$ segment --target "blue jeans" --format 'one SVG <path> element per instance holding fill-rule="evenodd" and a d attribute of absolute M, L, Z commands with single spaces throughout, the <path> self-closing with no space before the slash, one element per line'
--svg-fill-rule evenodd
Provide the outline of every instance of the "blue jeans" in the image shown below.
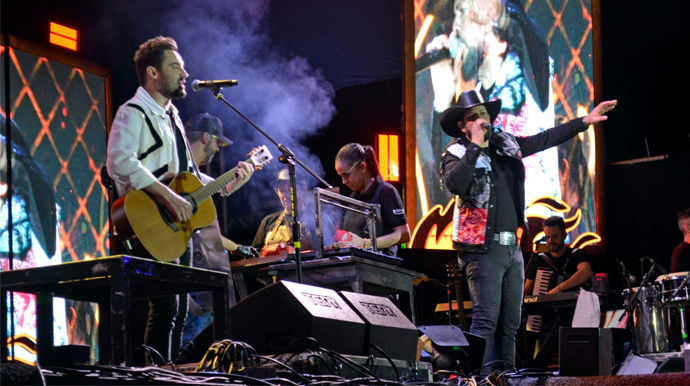
<path fill-rule="evenodd" d="M 178 295 L 157 297 L 148 299 L 149 305 L 149 311 L 144 340 L 146 345 L 156 349 L 163 357 L 166 363 L 170 361 L 178 352 L 182 342 L 182 334 L 187 317 L 189 296 L 186 292 Z M 188 249 L 183 256 L 173 262 L 179 264 L 189 266 L 191 261 L 190 254 Z"/>
<path fill-rule="evenodd" d="M 473 314 L 470 332 L 486 339 L 487 343 L 491 342 L 491 349 L 486 348 L 482 364 L 497 360 L 505 361 L 507 366 L 514 366 L 515 360 L 516 333 L 521 321 L 521 306 L 523 301 L 524 283 L 524 266 L 523 257 L 519 246 L 506 246 L 495 243 L 491 247 L 491 251 L 485 254 L 473 253 L 463 253 L 459 254 L 460 266 L 464 269 L 473 305 Z"/>

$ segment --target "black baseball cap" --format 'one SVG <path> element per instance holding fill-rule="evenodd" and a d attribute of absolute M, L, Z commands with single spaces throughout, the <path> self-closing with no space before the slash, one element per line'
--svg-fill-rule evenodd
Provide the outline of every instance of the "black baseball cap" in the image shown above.
<path fill-rule="evenodd" d="M 220 141 L 220 146 L 232 145 L 233 141 L 223 135 L 223 126 L 221 120 L 217 117 L 207 113 L 200 113 L 189 118 L 185 124 L 185 131 L 188 132 L 194 131 L 201 132 L 205 132 L 216 138 Z"/>

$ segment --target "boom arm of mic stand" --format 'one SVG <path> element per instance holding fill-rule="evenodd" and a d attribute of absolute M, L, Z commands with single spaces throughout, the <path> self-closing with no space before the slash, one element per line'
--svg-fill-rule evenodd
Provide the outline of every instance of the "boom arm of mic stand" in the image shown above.
<path fill-rule="evenodd" d="M 297 158 L 287 147 L 279 143 L 257 125 L 228 102 L 219 91 L 219 89 L 212 90 L 217 100 L 221 101 L 274 144 L 282 153 L 280 161 L 288 166 L 292 193 L 291 200 L 293 219 L 292 229 L 293 235 L 293 242 L 295 246 L 295 254 L 296 274 L 297 282 L 302 283 L 301 239 L 301 231 L 298 216 L 295 170 L 294 163 L 297 163 L 328 188 L 332 188 L 332 186 L 322 179 Z"/>
<path fill-rule="evenodd" d="M 243 119 L 268 139 L 288 158 L 292 159 L 313 176 L 321 183 L 330 189 L 334 187 L 328 183 L 310 169 L 302 162 L 285 146 L 280 144 L 267 133 L 257 125 L 228 102 L 218 91 L 212 90 L 217 100 L 221 101 L 225 104 Z"/>

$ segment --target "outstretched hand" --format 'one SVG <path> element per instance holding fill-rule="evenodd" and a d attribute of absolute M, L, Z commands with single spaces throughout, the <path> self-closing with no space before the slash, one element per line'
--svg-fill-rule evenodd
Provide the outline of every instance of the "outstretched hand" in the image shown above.
<path fill-rule="evenodd" d="M 593 109 L 588 115 L 583 118 L 583 122 L 587 125 L 595 124 L 602 121 L 609 119 L 605 114 L 614 109 L 617 104 L 617 100 L 611 100 L 602 102 Z"/>

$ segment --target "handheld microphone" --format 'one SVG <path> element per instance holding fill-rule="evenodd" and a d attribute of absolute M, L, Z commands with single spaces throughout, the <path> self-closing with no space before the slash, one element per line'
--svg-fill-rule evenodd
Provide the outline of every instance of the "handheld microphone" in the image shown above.
<path fill-rule="evenodd" d="M 458 37 L 459 33 L 457 31 L 453 37 L 453 33 L 449 38 L 449 47 L 444 47 L 437 49 L 433 49 L 425 53 L 419 55 L 415 62 L 415 69 L 417 73 L 422 71 L 429 67 L 447 59 L 452 59 L 456 57 L 460 48 L 464 45 Z"/>
<path fill-rule="evenodd" d="M 662 274 L 666 274 L 668 271 L 667 269 L 663 267 L 663 266 L 654 260 L 647 256 L 645 256 L 640 260 L 646 260 L 652 264 L 653 264 L 655 268 L 659 270 Z"/>
<path fill-rule="evenodd" d="M 442 49 L 433 50 L 420 55 L 415 61 L 415 67 L 417 73 L 427 68 L 444 60 L 448 59 L 452 59 L 451 53 L 450 49 L 446 48 L 440 48 Z"/>
<path fill-rule="evenodd" d="M 481 125 L 483 129 L 487 130 L 487 131 L 491 132 L 493 131 L 493 127 L 492 125 L 488 123 L 485 123 Z"/>
<path fill-rule="evenodd" d="M 197 92 L 203 89 L 207 89 L 214 90 L 224 87 L 232 87 L 238 85 L 238 80 L 211 80 L 207 81 L 193 80 L 191 87 L 193 91 Z"/>
<path fill-rule="evenodd" d="M 629 272 L 627 268 L 621 260 L 618 260 L 618 262 L 623 272 L 623 274 L 627 279 L 630 284 L 634 284 L 636 281 L 636 277 Z"/>

